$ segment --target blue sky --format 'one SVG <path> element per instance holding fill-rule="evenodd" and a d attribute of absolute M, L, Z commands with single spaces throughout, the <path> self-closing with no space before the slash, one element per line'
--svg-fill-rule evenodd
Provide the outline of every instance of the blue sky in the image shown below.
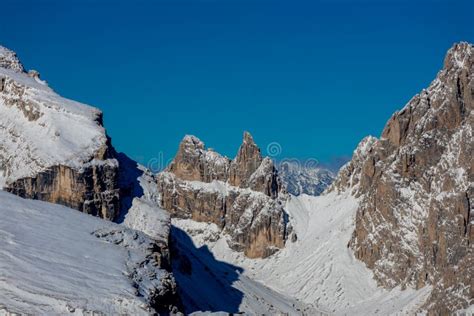
<path fill-rule="evenodd" d="M 235 155 L 244 130 L 249 130 L 264 152 L 269 143 L 278 142 L 283 150 L 279 158 L 317 159 L 325 163 L 337 157 L 349 156 L 359 141 L 368 134 L 378 136 L 389 117 L 432 80 L 441 67 L 446 50 L 456 41 L 474 41 L 474 28 L 472 24 L 474 1 L 235 1 L 231 0 L 171 1 L 37 1 L 5 0 L 0 11 L 0 44 L 15 50 L 27 68 L 37 69 L 55 90 L 67 97 L 96 106 L 104 111 L 106 127 L 117 149 L 144 163 L 162 154 L 165 161 L 173 156 L 182 137 L 186 134 L 195 134 L 209 146 L 231 157 Z"/>

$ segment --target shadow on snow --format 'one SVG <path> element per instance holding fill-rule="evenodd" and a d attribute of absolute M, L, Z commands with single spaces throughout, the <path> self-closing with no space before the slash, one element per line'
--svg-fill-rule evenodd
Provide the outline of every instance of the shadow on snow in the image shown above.
<path fill-rule="evenodd" d="M 172 245 L 172 255 L 173 271 L 178 287 L 178 291 L 183 302 L 186 313 L 190 313 L 198 311 L 239 313 L 239 307 L 243 299 L 243 293 L 239 290 L 233 287 L 233 283 L 239 279 L 243 269 L 239 267 L 223 262 L 217 260 L 209 250 L 207 246 L 196 248 L 193 242 L 186 232 L 172 225 L 171 231 Z"/>

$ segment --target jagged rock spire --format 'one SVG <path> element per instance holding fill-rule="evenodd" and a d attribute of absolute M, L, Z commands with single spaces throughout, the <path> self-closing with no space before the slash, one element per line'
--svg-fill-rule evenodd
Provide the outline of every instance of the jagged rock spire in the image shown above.
<path fill-rule="evenodd" d="M 194 136 L 188 135 L 184 137 L 179 146 L 178 152 L 166 171 L 171 172 L 181 180 L 194 181 L 199 181 L 208 183 L 217 180 L 227 182 L 233 186 L 243 188 L 250 188 L 253 190 L 264 193 L 271 197 L 276 197 L 281 188 L 281 181 L 278 177 L 277 171 L 271 159 L 267 158 L 263 159 L 259 148 L 248 131 L 243 133 L 243 140 L 237 155 L 232 161 L 226 157 L 212 150 L 206 148 L 205 144 L 198 138 Z"/>
<path fill-rule="evenodd" d="M 229 183 L 235 186 L 248 186 L 247 182 L 260 165 L 263 159 L 259 147 L 255 143 L 252 136 L 249 132 L 245 131 L 243 137 L 243 141 L 234 160 L 233 160 L 230 168 L 230 172 Z"/>

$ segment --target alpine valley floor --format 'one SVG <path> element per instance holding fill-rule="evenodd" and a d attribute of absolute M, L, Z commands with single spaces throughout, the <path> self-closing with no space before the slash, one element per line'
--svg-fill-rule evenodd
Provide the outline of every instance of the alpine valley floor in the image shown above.
<path fill-rule="evenodd" d="M 355 315 L 365 315 L 412 314 L 421 306 L 432 288 L 428 286 L 419 290 L 396 288 L 390 291 L 378 287 L 370 270 L 353 256 L 347 245 L 354 227 L 354 217 L 359 202 L 349 194 L 340 194 L 331 193 L 318 197 L 303 195 L 296 197 L 292 196 L 288 202 L 287 209 L 295 226 L 298 240 L 276 254 L 266 259 L 250 259 L 228 248 L 225 235 L 220 234 L 215 224 L 199 223 L 191 220 L 173 219 L 174 235 L 178 247 L 186 246 L 187 254 L 191 267 L 207 273 L 198 273 L 200 279 L 195 279 L 181 269 L 173 269 L 178 285 L 184 293 L 183 298 L 186 306 L 191 306 L 190 311 L 197 310 L 220 311 L 253 313 L 266 312 L 254 308 L 253 301 L 264 302 L 268 309 L 292 314 Z M 235 292 L 233 297 L 228 295 L 230 287 Z M 227 277 L 227 284 L 222 284 L 223 275 Z M 287 306 L 294 307 L 296 302 L 298 306 L 289 310 Z M 195 246 L 188 240 L 190 235 Z M 208 263 L 218 261 L 219 265 Z M 178 258 L 176 265 L 182 264 Z M 218 302 L 217 306 L 208 303 Z M 195 286 L 190 286 L 193 281 Z"/>

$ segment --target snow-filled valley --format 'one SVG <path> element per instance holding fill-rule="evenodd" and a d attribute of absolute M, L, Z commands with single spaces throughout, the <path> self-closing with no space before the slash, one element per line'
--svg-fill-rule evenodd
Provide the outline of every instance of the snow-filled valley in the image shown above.
<path fill-rule="evenodd" d="M 331 193 L 323 196 L 315 197 L 304 195 L 297 197 L 292 196 L 288 202 L 287 209 L 294 224 L 298 238 L 296 242 L 287 244 L 285 248 L 276 254 L 266 259 L 249 259 L 240 253 L 230 250 L 224 237 L 214 224 L 198 223 L 191 220 L 173 220 L 179 244 L 190 244 L 183 232 L 187 232 L 194 242 L 194 247 L 188 247 L 189 251 L 188 259 L 199 261 L 198 265 L 204 265 L 204 270 L 215 272 L 214 266 L 205 267 L 205 261 L 200 258 L 203 252 L 215 262 L 222 262 L 218 266 L 233 267 L 233 271 L 239 271 L 230 285 L 240 298 L 238 310 L 252 313 L 255 309 L 252 305 L 252 300 L 265 301 L 274 307 L 280 307 L 279 311 L 297 315 L 305 311 L 309 315 L 316 313 L 331 315 L 367 315 L 410 314 L 420 307 L 430 292 L 430 286 L 416 291 L 411 289 L 401 290 L 397 288 L 390 291 L 379 288 L 373 279 L 372 272 L 359 261 L 354 258 L 353 253 L 346 247 L 353 230 L 354 217 L 357 207 L 357 200 L 347 194 L 338 195 Z M 216 287 L 212 292 L 200 291 L 201 301 L 214 301 L 221 302 L 219 292 L 225 300 L 225 291 Z M 298 302 L 298 307 L 288 310 L 278 304 L 278 297 L 294 298 L 289 302 Z M 198 290 L 204 282 L 218 283 L 222 276 L 218 274 L 213 277 L 208 275 L 213 281 L 203 281 L 196 285 Z M 178 287 L 182 277 L 187 283 L 186 277 L 177 275 Z"/>
<path fill-rule="evenodd" d="M 371 273 L 347 248 L 347 242 L 353 229 L 352 224 L 357 201 L 350 196 L 329 194 L 321 197 L 302 196 L 289 198 L 287 208 L 294 224 L 298 240 L 276 254 L 266 259 L 249 259 L 229 248 L 223 235 L 214 224 L 200 223 L 189 220 L 174 219 L 172 228 L 173 270 L 186 313 L 220 312 L 258 314 L 322 315 L 343 314 L 360 315 L 409 313 L 416 309 L 430 291 L 429 287 L 418 290 L 383 290 L 377 287 Z M 5 192 L 0 192 L 1 206 L 0 234 L 4 245 L 0 251 L 0 314 L 9 312 L 43 314 L 81 314 L 94 311 L 109 314 L 150 314 L 145 300 L 137 294 L 138 285 L 130 278 L 141 259 L 147 256 L 148 237 L 141 233 L 64 207 L 48 203 L 22 199 Z M 157 230 L 159 225 L 138 227 L 162 215 L 153 213 L 147 202 L 137 199 L 124 224 L 135 228 Z M 121 238 L 106 241 L 111 232 Z M 158 271 L 166 278 L 167 274 L 163 269 Z"/>

